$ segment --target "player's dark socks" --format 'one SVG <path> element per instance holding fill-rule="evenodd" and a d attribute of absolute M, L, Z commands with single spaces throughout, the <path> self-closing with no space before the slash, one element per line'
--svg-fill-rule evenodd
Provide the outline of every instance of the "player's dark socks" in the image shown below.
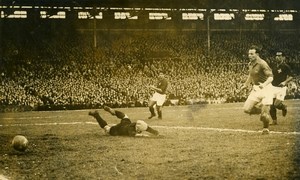
<path fill-rule="evenodd" d="M 150 106 L 149 108 L 149 112 L 150 111 L 152 115 L 155 115 L 155 111 L 153 106 Z"/>
<path fill-rule="evenodd" d="M 162 111 L 160 109 L 158 112 L 158 119 L 162 119 Z"/>
<path fill-rule="evenodd" d="M 156 130 L 155 130 L 149 126 L 148 127 L 146 130 L 148 132 L 157 136 L 158 134 L 159 136 L 159 132 Z"/>
<path fill-rule="evenodd" d="M 107 124 L 108 123 L 104 120 L 102 118 L 98 112 L 99 111 L 95 111 L 93 112 L 89 112 L 89 115 L 93 116 L 97 121 L 101 128 L 104 128 Z"/>
<path fill-rule="evenodd" d="M 273 120 L 277 120 L 276 107 L 273 105 L 270 106 L 270 110 L 269 113 L 270 111 L 270 115 L 272 119 Z"/>
<path fill-rule="evenodd" d="M 151 112 L 151 116 L 147 118 L 150 119 L 156 116 L 155 111 L 152 105 L 151 107 L 150 105 L 149 110 Z"/>

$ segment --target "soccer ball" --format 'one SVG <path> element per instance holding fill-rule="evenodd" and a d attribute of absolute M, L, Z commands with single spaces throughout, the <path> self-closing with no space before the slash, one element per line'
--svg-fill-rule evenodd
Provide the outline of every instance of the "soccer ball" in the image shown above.
<path fill-rule="evenodd" d="M 15 150 L 24 152 L 27 149 L 28 145 L 28 141 L 26 137 L 21 135 L 17 135 L 13 138 L 12 143 L 12 145 Z"/>

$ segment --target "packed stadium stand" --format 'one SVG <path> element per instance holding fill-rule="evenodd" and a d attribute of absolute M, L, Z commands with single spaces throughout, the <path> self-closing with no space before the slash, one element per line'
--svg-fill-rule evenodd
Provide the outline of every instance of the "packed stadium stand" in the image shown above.
<path fill-rule="evenodd" d="M 186 23 L 180 23 L 184 28 L 161 22 L 157 23 L 154 28 L 141 28 L 141 22 L 128 24 L 120 22 L 105 23 L 105 28 L 101 30 L 101 23 L 97 27 L 97 31 L 91 27 L 94 21 L 75 23 L 69 20 L 56 20 L 46 19 L 42 20 L 30 19 L 24 20 L 8 19 L 9 14 L 1 19 L 0 33 L 1 37 L 1 60 L 0 111 L 48 110 L 67 109 L 102 108 L 104 104 L 113 107 L 139 107 L 146 106 L 151 93 L 147 86 L 155 83 L 155 76 L 161 69 L 165 72 L 170 83 L 166 105 L 184 105 L 206 103 L 222 103 L 243 102 L 247 96 L 247 91 L 240 92 L 240 88 L 246 79 L 247 73 L 247 48 L 254 43 L 264 48 L 261 57 L 271 64 L 277 50 L 282 50 L 287 56 L 287 61 L 294 70 L 295 78 L 289 85 L 287 98 L 291 99 L 300 98 L 299 62 L 300 58 L 299 30 L 297 26 L 286 26 L 291 28 L 282 30 L 264 29 L 264 26 L 255 28 L 244 22 L 246 29 L 242 29 L 238 26 L 227 23 L 230 29 L 222 29 L 223 26 L 212 26 L 219 23 L 213 21 L 211 30 L 206 28 L 202 29 L 201 21 L 199 26 L 186 27 Z M 11 5 L 3 5 L 1 11 L 4 15 Z M 162 28 L 157 28 L 158 24 L 163 24 Z M 207 42 L 209 30 L 209 45 Z"/>

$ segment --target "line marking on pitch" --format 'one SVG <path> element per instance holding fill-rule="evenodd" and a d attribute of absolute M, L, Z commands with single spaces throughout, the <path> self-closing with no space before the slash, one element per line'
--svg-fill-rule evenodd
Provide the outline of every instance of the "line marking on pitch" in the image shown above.
<path fill-rule="evenodd" d="M 55 115 L 53 116 L 28 116 L 8 117 L 1 117 L 0 120 L 16 120 L 21 119 L 19 120 L 26 119 L 50 119 L 54 118 L 56 119 L 65 118 L 65 116 L 59 115 Z M 187 105 L 186 109 L 180 109 L 182 108 L 176 109 L 165 109 L 166 112 L 179 112 L 177 111 L 185 112 L 189 112 L 187 111 L 194 112 L 200 110 L 204 110 L 200 108 L 195 110 L 196 109 L 190 109 Z M 235 110 L 238 109 L 242 110 L 242 107 L 222 107 L 218 108 L 205 108 L 205 111 L 215 111 L 216 109 L 219 110 L 226 110 L 231 109 Z M 139 111 L 140 114 L 147 114 L 149 113 L 148 110 L 146 111 Z M 289 109 L 296 109 L 296 110 L 300 109 L 300 107 L 289 107 Z M 75 115 L 78 117 L 84 117 L 87 115 L 80 114 Z M 71 110 L 74 111 L 83 111 L 81 112 L 88 111 L 89 110 Z M 126 112 L 126 114 L 133 114 L 136 112 Z M 63 112 L 63 111 L 52 111 L 55 112 Z M 42 112 L 46 112 L 48 111 L 44 111 Z M 98 109 L 101 110 L 103 109 Z M 190 107 L 192 107 L 191 105 Z M 242 114 L 244 114 L 243 112 Z"/>
<path fill-rule="evenodd" d="M 48 119 L 57 118 L 61 118 L 64 116 L 32 116 L 28 117 L 5 117 L 0 119 L 7 120 L 22 119 L 27 119 L 25 120 L 30 119 Z"/>
<path fill-rule="evenodd" d="M 208 131 L 227 132 L 231 132 L 250 133 L 261 133 L 261 131 L 250 130 L 238 129 L 220 128 L 199 127 L 193 127 L 175 126 L 153 126 L 151 127 L 166 129 L 172 129 L 191 130 L 204 130 Z M 91 122 L 87 121 L 89 122 L 61 122 L 47 123 L 43 123 L 19 124 L 0 124 L 0 127 L 9 127 L 28 126 L 46 126 L 65 125 L 84 125 L 88 124 L 97 125 L 99 124 L 95 122 Z M 274 131 L 270 131 L 270 134 L 277 134 L 296 135 L 300 135 L 300 132 L 284 132 Z"/>
<path fill-rule="evenodd" d="M 153 126 L 153 127 L 169 129 L 177 129 L 194 130 L 206 130 L 210 131 L 227 132 L 235 132 L 252 133 L 261 133 L 261 131 L 250 130 L 238 129 L 219 128 L 199 127 L 192 127 L 174 126 Z M 270 133 L 275 134 L 281 134 L 296 135 L 300 135 L 300 132 L 284 132 L 274 131 L 270 131 Z"/>

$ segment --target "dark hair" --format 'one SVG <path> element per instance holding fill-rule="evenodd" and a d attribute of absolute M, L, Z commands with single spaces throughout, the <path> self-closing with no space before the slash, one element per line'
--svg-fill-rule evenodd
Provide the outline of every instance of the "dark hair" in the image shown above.
<path fill-rule="evenodd" d="M 260 54 L 262 49 L 262 48 L 256 45 L 252 45 L 249 49 L 255 49 L 257 54 Z"/>

